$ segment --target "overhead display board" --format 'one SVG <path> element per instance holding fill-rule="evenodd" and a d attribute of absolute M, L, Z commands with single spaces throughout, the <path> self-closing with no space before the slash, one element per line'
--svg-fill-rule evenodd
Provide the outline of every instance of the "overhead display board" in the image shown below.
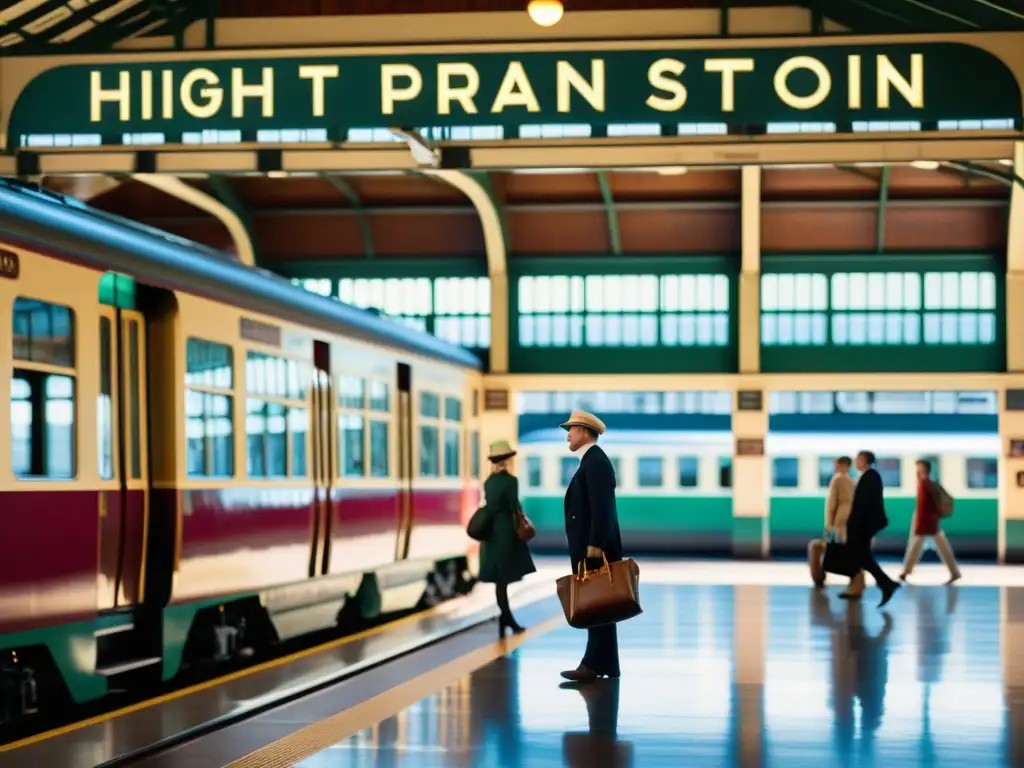
<path fill-rule="evenodd" d="M 339 131 L 351 128 L 589 123 L 593 125 L 684 122 L 762 125 L 770 122 L 823 121 L 827 122 L 1020 118 L 1021 100 L 1017 79 L 1001 60 L 982 49 L 959 43 L 889 45 L 807 45 L 802 47 L 686 50 L 661 47 L 627 50 L 361 55 L 284 52 L 241 52 L 234 56 L 204 60 L 194 52 L 150 63 L 122 56 L 105 63 L 58 66 L 38 74 L 21 92 L 12 110 L 8 135 L 157 132 L 170 136 L 196 130 L 325 129 Z"/>

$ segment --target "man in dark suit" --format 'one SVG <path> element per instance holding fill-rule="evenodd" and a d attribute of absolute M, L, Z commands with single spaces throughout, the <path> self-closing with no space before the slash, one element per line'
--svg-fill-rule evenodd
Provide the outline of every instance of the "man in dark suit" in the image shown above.
<path fill-rule="evenodd" d="M 604 557 L 610 563 L 622 560 L 622 547 L 615 498 L 616 477 L 609 457 L 595 444 L 606 427 L 598 418 L 584 411 L 576 410 L 562 426 L 568 433 L 567 440 L 571 451 L 580 457 L 580 464 L 567 488 L 564 505 L 566 533 L 572 569 L 575 574 L 582 561 L 585 568 L 602 567 Z M 587 648 L 582 661 L 576 669 L 562 672 L 562 677 L 577 682 L 590 682 L 599 677 L 619 678 L 620 674 L 616 626 L 612 624 L 588 630 Z"/>
<path fill-rule="evenodd" d="M 872 539 L 888 526 L 884 505 L 882 477 L 874 467 L 875 457 L 871 451 L 861 451 L 856 458 L 856 466 L 860 474 L 854 493 L 850 515 L 847 524 L 847 546 L 851 556 L 864 570 L 871 574 L 883 594 L 879 607 L 886 605 L 900 585 L 892 579 L 881 569 L 872 552 Z M 857 599 L 851 595 L 843 595 L 849 599 Z"/>

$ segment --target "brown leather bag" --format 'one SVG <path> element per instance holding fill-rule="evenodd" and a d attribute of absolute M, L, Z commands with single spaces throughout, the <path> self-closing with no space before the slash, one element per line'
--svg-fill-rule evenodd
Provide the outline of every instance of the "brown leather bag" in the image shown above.
<path fill-rule="evenodd" d="M 514 513 L 514 522 L 516 533 L 519 539 L 524 542 L 528 542 L 536 536 L 536 528 L 522 509 L 519 506 Z"/>
<path fill-rule="evenodd" d="M 586 572 L 584 562 L 580 562 L 577 573 L 559 578 L 556 582 L 557 593 L 568 624 L 574 628 L 585 629 L 624 621 L 642 613 L 639 596 L 639 568 L 632 558 L 610 563 L 602 553 L 603 566 L 596 570 Z"/>

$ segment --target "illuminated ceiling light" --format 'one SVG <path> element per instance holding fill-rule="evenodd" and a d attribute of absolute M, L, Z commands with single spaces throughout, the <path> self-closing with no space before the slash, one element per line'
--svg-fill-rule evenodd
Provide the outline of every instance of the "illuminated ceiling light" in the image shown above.
<path fill-rule="evenodd" d="M 911 162 L 910 165 L 915 168 L 922 170 L 936 170 L 940 167 L 940 163 L 938 161 L 930 160 L 917 160 Z"/>
<path fill-rule="evenodd" d="M 677 176 L 686 174 L 689 170 L 684 166 L 667 166 L 665 167 L 661 167 L 657 169 L 657 173 L 662 176 Z"/>
<path fill-rule="evenodd" d="M 1009 159 L 1002 159 L 998 161 L 1001 165 L 1013 167 L 1013 160 Z"/>
<path fill-rule="evenodd" d="M 544 27 L 552 27 L 560 21 L 564 13 L 564 9 L 561 0 L 530 0 L 527 7 L 527 10 L 530 17 L 537 25 Z"/>
<path fill-rule="evenodd" d="M 288 173 L 284 171 L 268 171 L 266 175 L 269 178 L 286 178 L 288 175 Z"/>

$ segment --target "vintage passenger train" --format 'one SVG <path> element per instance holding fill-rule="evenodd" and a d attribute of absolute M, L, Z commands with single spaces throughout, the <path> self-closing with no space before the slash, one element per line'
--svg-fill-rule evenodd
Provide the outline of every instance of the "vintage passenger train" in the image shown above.
<path fill-rule="evenodd" d="M 471 587 L 464 522 L 478 499 L 479 441 L 476 426 L 481 364 L 470 352 L 363 311 L 318 296 L 183 240 L 6 182 L 0 182 L 0 311 L 12 320 L 13 331 L 0 335 L 0 354 L 8 370 L 0 382 L 12 405 L 0 429 L 0 692 L 0 720 L 9 723 L 39 708 L 98 699 L 115 689 L 173 678 L 186 664 L 224 658 L 310 632 L 452 596 Z"/>
<path fill-rule="evenodd" d="M 840 434 L 771 432 L 766 442 L 770 490 L 768 532 L 772 555 L 804 553 L 809 539 L 820 535 L 824 524 L 824 505 L 834 457 L 867 449 L 875 451 L 886 491 L 886 507 L 891 526 L 876 541 L 877 550 L 890 554 L 903 553 L 915 499 L 914 461 L 924 457 L 932 462 L 933 474 L 956 499 L 954 515 L 942 524 L 958 554 L 996 557 L 998 533 L 998 469 L 999 439 L 997 434 Z M 625 546 L 629 551 L 696 552 L 730 552 L 732 543 L 732 456 L 735 440 L 730 432 L 628 431 L 611 430 L 600 440 L 616 467 L 619 516 Z M 520 436 L 520 486 L 524 507 L 537 528 L 538 547 L 564 549 L 563 495 L 578 461 L 567 452 L 564 431 L 537 430 Z"/>

